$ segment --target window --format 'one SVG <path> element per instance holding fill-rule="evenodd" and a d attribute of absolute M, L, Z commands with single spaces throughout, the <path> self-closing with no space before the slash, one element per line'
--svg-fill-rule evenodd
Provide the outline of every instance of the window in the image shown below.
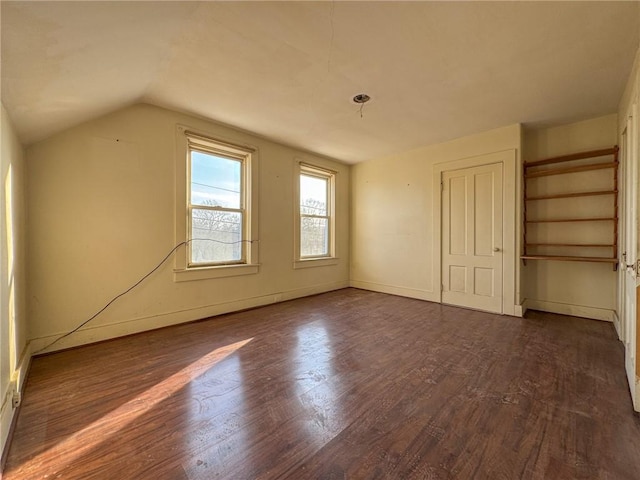
<path fill-rule="evenodd" d="M 253 148 L 236 145 L 191 132 L 180 126 L 178 132 L 180 144 L 179 158 L 185 159 L 183 167 L 179 165 L 177 179 L 178 209 L 177 224 L 177 243 L 186 242 L 185 255 L 177 255 L 175 272 L 179 277 L 184 272 L 199 273 L 185 278 L 174 277 L 176 280 L 189 279 L 211 278 L 257 272 L 257 250 L 256 245 L 257 223 L 252 216 L 252 180 L 255 152 Z"/>
<path fill-rule="evenodd" d="M 298 262 L 303 262 L 309 260 L 334 259 L 334 205 L 335 173 L 315 166 L 300 164 L 299 177 L 299 203 L 297 227 L 297 252 Z"/>
<path fill-rule="evenodd" d="M 244 263 L 246 258 L 245 249 L 244 225 L 246 217 L 244 195 L 244 171 L 243 159 L 236 158 L 195 148 L 190 148 L 190 203 L 189 208 L 190 230 L 190 265 L 212 265 Z"/>

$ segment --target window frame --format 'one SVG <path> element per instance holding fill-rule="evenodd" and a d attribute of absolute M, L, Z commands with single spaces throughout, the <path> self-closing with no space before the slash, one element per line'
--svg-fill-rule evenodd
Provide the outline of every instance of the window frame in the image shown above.
<path fill-rule="evenodd" d="M 183 243 L 186 248 L 181 248 L 176 252 L 174 270 L 174 281 L 184 281 L 226 277 L 258 273 L 258 230 L 257 207 L 257 167 L 258 151 L 255 147 L 221 139 L 208 133 L 195 130 L 178 124 L 177 129 L 176 196 L 176 245 Z M 217 211 L 239 211 L 242 215 L 241 259 L 237 261 L 202 263 L 192 263 L 191 258 L 191 240 L 192 212 L 194 208 Z M 241 162 L 241 182 L 240 209 L 222 207 L 191 204 L 191 155 L 193 151 L 217 156 Z"/>
<path fill-rule="evenodd" d="M 238 265 L 247 263 L 247 239 L 245 235 L 248 228 L 248 217 L 246 205 L 247 176 L 248 164 L 247 159 L 251 154 L 239 155 L 237 156 L 211 148 L 204 148 L 198 143 L 193 144 L 188 140 L 189 146 L 188 146 L 187 205 L 188 212 L 187 215 L 187 235 L 189 242 L 187 245 L 188 252 L 187 259 L 187 268 L 215 267 L 229 265 Z M 239 260 L 232 260 L 216 262 L 193 262 L 193 242 L 192 233 L 194 220 L 193 213 L 193 209 L 200 210 L 205 210 L 215 212 L 229 212 L 241 214 L 241 238 L 240 242 L 241 252 Z M 193 204 L 191 200 L 192 171 L 191 170 L 193 162 L 191 156 L 193 152 L 214 156 L 228 160 L 240 162 L 240 195 L 239 208 L 232 208 L 217 206 L 203 205 Z"/>
<path fill-rule="evenodd" d="M 301 268 L 335 265 L 339 262 L 336 253 L 336 216 L 335 212 L 336 196 L 336 180 L 337 172 L 323 167 L 300 161 L 297 165 L 295 179 L 296 202 L 295 209 L 294 269 Z M 308 215 L 301 212 L 301 201 L 300 180 L 303 175 L 306 176 L 321 178 L 327 180 L 327 216 L 322 216 Z M 303 217 L 314 218 L 328 218 L 328 254 L 309 256 L 301 256 L 302 231 L 301 223 Z"/>

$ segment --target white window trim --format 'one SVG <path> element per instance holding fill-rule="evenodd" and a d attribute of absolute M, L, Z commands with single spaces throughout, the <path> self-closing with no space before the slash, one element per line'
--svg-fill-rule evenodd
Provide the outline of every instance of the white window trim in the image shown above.
<path fill-rule="evenodd" d="M 190 147 L 200 147 L 209 151 L 217 151 L 226 156 L 245 156 L 243 164 L 244 172 L 245 202 L 244 207 L 246 211 L 244 223 L 245 232 L 242 237 L 252 242 L 246 244 L 244 263 L 189 266 L 190 250 L 186 244 L 177 250 L 174 263 L 174 282 L 221 278 L 258 273 L 259 268 L 258 255 L 258 151 L 256 147 L 220 138 L 219 136 L 182 125 L 176 125 L 176 178 L 175 239 L 176 245 L 187 242 L 189 238 L 189 189 L 190 173 L 189 169 L 190 157 Z"/>
<path fill-rule="evenodd" d="M 296 204 L 294 208 L 294 257 L 293 268 L 296 269 L 336 265 L 340 262 L 336 254 L 336 225 L 335 210 L 336 188 L 336 180 L 337 172 L 319 166 L 304 162 L 298 161 L 295 168 L 294 183 L 295 200 Z M 328 184 L 329 190 L 328 194 L 329 234 L 329 255 L 313 257 L 301 257 L 300 253 L 301 249 L 300 240 L 301 231 L 300 230 L 301 219 L 300 208 L 300 175 L 306 173 L 319 176 L 328 179 Z"/>

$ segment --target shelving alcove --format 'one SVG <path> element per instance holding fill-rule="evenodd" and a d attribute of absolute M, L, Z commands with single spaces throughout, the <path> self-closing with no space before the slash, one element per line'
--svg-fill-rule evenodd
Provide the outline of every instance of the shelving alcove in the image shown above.
<path fill-rule="evenodd" d="M 523 254 L 521 258 L 525 265 L 528 260 L 611 263 L 616 271 L 618 264 L 618 146 L 609 148 L 583 152 L 524 163 L 523 170 L 524 179 L 523 184 L 524 201 L 523 218 Z M 597 172 L 585 181 L 578 177 L 586 172 Z M 610 197 L 610 200 L 589 204 L 596 197 Z M 562 228 L 561 225 L 569 225 L 573 228 Z M 593 225 L 606 225 L 597 228 Z"/>

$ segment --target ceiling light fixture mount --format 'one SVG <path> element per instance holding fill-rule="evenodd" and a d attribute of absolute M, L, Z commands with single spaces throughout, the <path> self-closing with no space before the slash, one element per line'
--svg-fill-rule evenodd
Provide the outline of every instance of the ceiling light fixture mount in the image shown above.
<path fill-rule="evenodd" d="M 353 102 L 360 105 L 359 111 L 361 119 L 362 117 L 363 119 L 363 113 L 362 111 L 365 103 L 369 101 L 371 98 L 370 96 L 364 93 L 360 93 L 362 94 L 358 94 L 353 97 Z"/>
<path fill-rule="evenodd" d="M 359 104 L 363 104 L 369 101 L 371 98 L 370 96 L 364 93 L 362 93 L 354 96 L 353 99 L 354 102 Z"/>

